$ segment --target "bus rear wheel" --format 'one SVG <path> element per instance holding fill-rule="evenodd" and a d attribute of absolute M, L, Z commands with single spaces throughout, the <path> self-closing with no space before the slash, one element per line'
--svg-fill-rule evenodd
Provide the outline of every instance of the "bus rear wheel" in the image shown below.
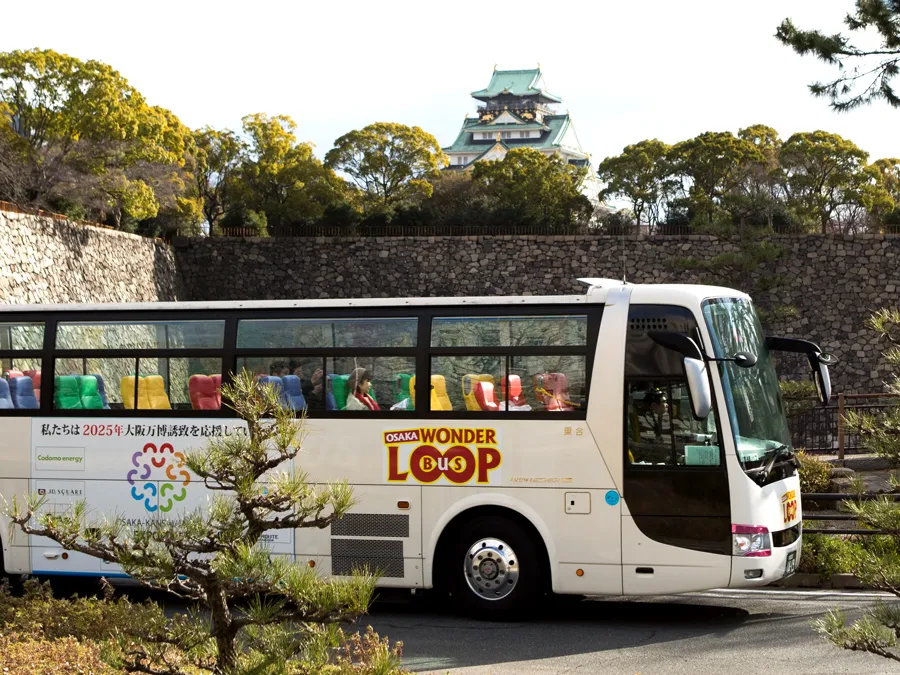
<path fill-rule="evenodd" d="M 547 585 L 545 566 L 531 535 L 518 523 L 502 516 L 487 515 L 476 517 L 462 524 L 457 530 L 444 567 L 454 605 L 464 613 L 477 617 L 494 619 L 513 617 L 518 618 L 536 608 Z"/>

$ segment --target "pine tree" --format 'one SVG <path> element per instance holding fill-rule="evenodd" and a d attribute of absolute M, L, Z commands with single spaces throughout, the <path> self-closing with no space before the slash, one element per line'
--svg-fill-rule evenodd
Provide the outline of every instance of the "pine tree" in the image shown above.
<path fill-rule="evenodd" d="M 314 646 L 332 642 L 338 624 L 352 621 L 367 611 L 374 589 L 375 577 L 364 572 L 346 579 L 321 580 L 311 567 L 271 553 L 263 543 L 265 535 L 281 530 L 328 527 L 354 505 L 351 490 L 345 482 L 318 487 L 309 484 L 307 474 L 291 466 L 302 450 L 303 420 L 295 419 L 292 411 L 281 406 L 276 391 L 269 385 L 260 385 L 245 371 L 222 389 L 223 398 L 247 424 L 248 434 L 213 438 L 204 449 L 187 453 L 183 463 L 213 494 L 208 505 L 177 519 L 161 519 L 135 529 L 119 518 L 90 522 L 84 500 L 62 515 L 46 511 L 46 497 L 30 496 L 23 507 L 14 499 L 8 513 L 14 524 L 30 535 L 50 538 L 66 549 L 121 565 L 126 573 L 150 588 L 165 590 L 200 607 L 201 613 L 176 616 L 132 635 L 125 668 L 131 672 L 174 673 L 184 672 L 166 655 L 172 647 L 190 664 L 216 673 L 253 672 L 285 673 Z"/>

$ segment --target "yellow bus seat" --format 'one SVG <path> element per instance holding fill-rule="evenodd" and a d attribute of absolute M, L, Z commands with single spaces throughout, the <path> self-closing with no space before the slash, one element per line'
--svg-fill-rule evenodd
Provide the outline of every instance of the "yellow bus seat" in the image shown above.
<path fill-rule="evenodd" d="M 148 408 L 158 410 L 171 409 L 171 405 L 168 397 L 166 393 L 164 379 L 159 375 L 150 375 L 143 378 L 139 385 L 139 389 L 145 389 L 148 403 Z M 139 395 L 143 404 L 143 396 Z"/>
<path fill-rule="evenodd" d="M 446 382 L 444 376 L 440 375 L 434 375 L 431 377 L 432 391 L 432 410 L 444 410 L 448 411 L 453 409 L 453 407 L 446 390 Z"/>
<path fill-rule="evenodd" d="M 126 376 L 121 378 L 120 383 L 120 391 L 124 409 L 135 409 L 135 376 Z M 138 409 L 150 409 L 150 404 L 147 395 L 146 387 L 140 386 L 138 392 Z"/>
<path fill-rule="evenodd" d="M 488 374 L 468 374 L 463 376 L 462 381 L 462 391 L 467 410 L 474 411 L 482 411 L 483 409 L 477 400 L 474 385 L 475 382 L 486 382 L 494 385 L 494 379 L 492 375 Z"/>

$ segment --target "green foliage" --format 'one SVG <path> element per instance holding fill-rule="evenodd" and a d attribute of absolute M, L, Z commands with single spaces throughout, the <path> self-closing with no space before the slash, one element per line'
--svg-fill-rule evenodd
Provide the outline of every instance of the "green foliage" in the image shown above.
<path fill-rule="evenodd" d="M 900 504 L 883 496 L 869 501 L 858 500 L 845 502 L 845 507 L 858 518 L 860 526 L 883 533 L 845 544 L 843 566 L 866 584 L 888 592 L 900 599 Z M 896 603 L 878 606 L 848 627 L 842 614 L 834 612 L 816 624 L 816 628 L 832 642 L 846 649 L 867 651 L 891 659 L 900 660 L 900 656 L 896 652 L 896 637 L 900 628 L 900 606 Z M 851 414 L 846 415 L 847 426 L 864 439 L 868 448 L 898 464 L 900 458 L 900 406 L 895 406 L 879 415 Z M 869 319 L 868 324 L 888 346 L 886 357 L 892 365 L 900 371 L 900 309 L 882 309 Z M 900 393 L 900 378 L 896 376 L 888 388 L 894 393 Z M 892 476 L 892 485 L 896 491 L 900 487 L 900 478 Z"/>
<path fill-rule="evenodd" d="M 780 380 L 779 385 L 785 405 L 785 411 L 788 418 L 794 417 L 804 412 L 813 408 L 816 404 L 816 391 L 815 384 L 809 380 Z"/>
<path fill-rule="evenodd" d="M 196 146 L 197 166 L 194 173 L 197 189 L 197 194 L 201 201 L 203 214 L 211 230 L 216 227 L 219 221 L 228 211 L 233 209 L 240 189 L 237 183 L 240 166 L 247 148 L 245 144 L 233 131 L 227 130 L 218 131 L 207 126 L 193 133 Z"/>
<path fill-rule="evenodd" d="M 598 167 L 598 177 L 607 184 L 599 196 L 602 201 L 612 197 L 628 200 L 636 225 L 645 224 L 651 232 L 658 228 L 665 199 L 670 186 L 666 159 L 671 150 L 670 146 L 655 139 L 640 142 L 625 147 L 621 155 L 605 159 Z"/>
<path fill-rule="evenodd" d="M 107 220 L 117 227 L 155 217 L 161 205 L 167 206 L 176 198 L 168 186 L 180 180 L 193 143 L 189 132 L 170 111 L 150 105 L 117 71 L 97 61 L 82 61 L 52 50 L 34 50 L 0 53 L 0 149 L 10 152 L 17 169 L 12 180 L 0 178 L 0 198 L 17 199 L 33 205 L 55 208 L 60 202 L 80 205 L 94 219 Z"/>
<path fill-rule="evenodd" d="M 816 457 L 807 453 L 802 449 L 796 450 L 796 456 L 800 463 L 799 474 L 801 493 L 805 494 L 814 493 L 826 493 L 830 491 L 831 485 L 831 464 L 827 462 L 820 460 Z"/>
<path fill-rule="evenodd" d="M 309 143 L 298 142 L 295 135 L 296 123 L 287 116 L 269 116 L 259 113 L 243 117 L 243 131 L 248 140 L 246 152 L 242 158 L 239 171 L 241 189 L 237 199 L 243 209 L 265 214 L 267 225 L 277 228 L 282 225 L 313 222 L 321 218 L 326 209 L 345 200 L 347 196 L 347 186 L 336 174 L 313 155 L 313 146 Z"/>
<path fill-rule="evenodd" d="M 882 99 L 893 107 L 900 107 L 900 97 L 895 92 L 892 81 L 900 69 L 900 2 L 896 0 L 856 0 L 855 12 L 846 14 L 844 22 L 850 32 L 865 36 L 873 47 L 858 47 L 851 43 L 851 37 L 839 33 L 827 35 L 817 30 L 802 30 L 797 28 L 790 19 L 785 19 L 779 26 L 776 33 L 777 39 L 800 55 L 812 54 L 824 62 L 837 68 L 839 76 L 832 81 L 812 83 L 809 88 L 814 95 L 828 98 L 833 110 L 844 111 Z M 877 47 L 870 39 L 874 36 L 878 42 Z"/>
<path fill-rule="evenodd" d="M 0 585 L 0 669 L 12 673 L 112 674 L 126 672 L 201 673 L 214 666 L 215 646 L 202 632 L 194 633 L 190 622 L 178 617 L 168 623 L 163 609 L 151 600 L 136 604 L 125 598 L 114 598 L 113 588 L 105 583 L 103 597 L 55 598 L 49 584 L 30 579 L 25 582 L 23 595 L 17 597 L 10 594 L 8 585 Z M 306 675 L 325 673 L 332 675 L 399 675 L 406 672 L 400 666 L 402 642 L 391 646 L 387 639 L 381 639 L 369 626 L 365 633 L 347 635 L 337 626 L 302 625 L 283 632 L 274 626 L 249 626 L 244 630 L 252 639 L 241 643 L 241 657 L 235 673 L 281 675 L 287 673 Z M 138 665 L 129 658 L 133 651 L 145 653 L 150 648 L 153 657 Z M 292 651 L 296 632 L 306 635 L 299 653 Z M 192 651 L 186 654 L 175 642 L 190 644 Z"/>
<path fill-rule="evenodd" d="M 563 227 L 587 223 L 593 210 L 589 200 L 578 191 L 586 174 L 585 170 L 568 164 L 564 159 L 557 155 L 548 156 L 532 148 L 516 148 L 507 152 L 502 160 L 479 162 L 472 168 L 472 181 L 480 185 L 488 199 L 492 201 L 493 217 L 495 221 L 554 227 Z"/>
<path fill-rule="evenodd" d="M 185 513 L 178 519 L 161 519 L 133 528 L 120 517 L 89 522 L 87 504 L 81 501 L 64 515 L 47 511 L 45 497 L 31 495 L 22 509 L 15 497 L 7 513 L 14 524 L 28 534 L 51 538 L 67 549 L 119 564 L 130 575 L 151 588 L 167 590 L 203 608 L 204 614 L 179 615 L 143 624 L 143 636 L 133 636 L 121 664 L 128 670 L 138 670 L 142 663 L 153 663 L 156 672 L 184 672 L 184 668 L 170 668 L 167 650 L 174 648 L 185 663 L 223 673 L 253 667 L 258 672 L 288 672 L 319 640 L 336 635 L 329 625 L 353 621 L 368 609 L 376 578 L 364 572 L 347 579 L 320 579 L 310 567 L 270 553 L 262 538 L 275 530 L 329 526 L 349 510 L 354 503 L 349 485 L 341 482 L 318 486 L 309 484 L 306 473 L 293 464 L 302 450 L 303 420 L 296 420 L 291 410 L 283 408 L 274 387 L 259 384 L 250 373 L 244 372 L 223 388 L 223 399 L 246 422 L 248 433 L 212 439 L 205 449 L 188 452 L 183 463 L 212 491 L 207 507 Z"/>
<path fill-rule="evenodd" d="M 22 675 L 113 675 L 119 671 L 110 667 L 102 660 L 100 647 L 95 642 L 81 642 L 71 637 L 51 641 L 27 636 L 0 628 L 0 672 Z"/>
<path fill-rule="evenodd" d="M 893 210 L 893 203 L 889 194 L 879 182 L 882 175 L 877 170 L 867 166 L 868 154 L 849 141 L 837 135 L 821 131 L 798 133 L 790 137 L 780 149 L 779 155 L 792 210 L 797 220 L 809 228 L 816 227 L 825 235 L 841 210 L 845 220 L 852 217 L 854 208 L 859 215 L 877 210 Z"/>
<path fill-rule="evenodd" d="M 882 457 L 888 458 L 896 465 L 900 465 L 900 407 L 895 400 L 891 399 L 894 404 L 879 416 L 851 411 L 845 415 L 846 425 L 864 439 L 867 448 Z M 888 384 L 888 393 L 900 394 L 900 328 L 900 309 L 881 309 L 869 319 L 868 324 L 888 347 L 884 357 L 896 370 L 892 380 Z"/>
<path fill-rule="evenodd" d="M 437 177 L 441 167 L 446 166 L 448 160 L 435 137 L 418 127 L 411 127 L 395 123 L 374 123 L 362 129 L 349 132 L 336 140 L 333 148 L 326 154 L 325 163 L 329 168 L 340 170 L 349 175 L 363 194 L 366 211 L 390 212 L 399 207 L 417 205 L 432 194 L 432 184 L 428 181 Z"/>

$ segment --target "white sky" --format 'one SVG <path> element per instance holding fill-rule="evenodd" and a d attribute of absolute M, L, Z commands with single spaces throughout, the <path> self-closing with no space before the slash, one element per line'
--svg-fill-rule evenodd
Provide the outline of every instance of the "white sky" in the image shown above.
<path fill-rule="evenodd" d="M 50 48 L 84 59 L 100 59 L 116 68 L 153 103 L 171 109 L 189 126 L 239 127 L 241 117 L 249 113 L 288 114 L 298 123 L 298 138 L 313 142 L 320 157 L 342 133 L 379 120 L 422 126 L 446 146 L 454 140 L 466 112 L 474 114 L 475 102 L 468 93 L 487 85 L 495 62 L 502 69 L 542 67 L 549 91 L 563 98 L 559 111 L 570 110 L 582 145 L 597 162 L 636 141 L 653 137 L 672 143 L 709 130 L 736 130 L 757 122 L 775 127 L 784 139 L 796 131 L 829 130 L 852 140 L 875 157 L 900 156 L 900 112 L 879 104 L 840 115 L 831 112 L 825 100 L 811 98 L 805 85 L 833 72 L 811 57 L 799 57 L 772 37 L 780 20 L 790 15 L 800 27 L 837 30 L 852 0 L 680 0 L 646 0 L 642 2 L 471 2 L 371 0 L 363 2 L 325 0 L 245 3 L 156 0 L 152 3 L 30 0 L 13 13 L 3 11 L 8 27 L 0 33 L 0 49 Z"/>

